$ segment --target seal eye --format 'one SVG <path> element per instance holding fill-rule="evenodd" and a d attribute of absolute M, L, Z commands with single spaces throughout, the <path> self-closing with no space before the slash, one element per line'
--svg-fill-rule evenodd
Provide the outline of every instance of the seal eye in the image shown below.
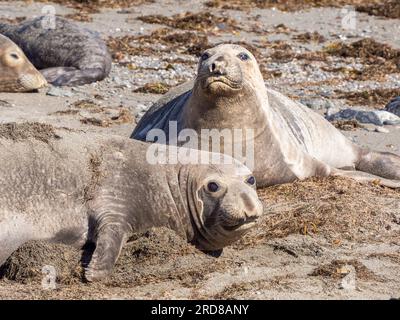
<path fill-rule="evenodd" d="M 13 59 L 18 60 L 19 58 L 19 56 L 15 53 L 11 53 L 10 55 Z"/>
<path fill-rule="evenodd" d="M 249 176 L 251 177 L 248 177 L 246 181 L 248 184 L 253 186 L 254 184 L 255 186 L 256 180 L 254 176 Z"/>
<path fill-rule="evenodd" d="M 201 57 L 202 62 L 203 61 L 207 60 L 210 56 L 208 53 L 203 53 Z"/>
<path fill-rule="evenodd" d="M 207 187 L 209 191 L 214 193 L 218 191 L 220 188 L 220 186 L 215 182 L 211 182 L 209 183 L 208 183 Z"/>
<path fill-rule="evenodd" d="M 238 56 L 240 60 L 245 61 L 250 59 L 249 55 L 247 53 L 243 52 L 241 53 L 239 53 Z"/>

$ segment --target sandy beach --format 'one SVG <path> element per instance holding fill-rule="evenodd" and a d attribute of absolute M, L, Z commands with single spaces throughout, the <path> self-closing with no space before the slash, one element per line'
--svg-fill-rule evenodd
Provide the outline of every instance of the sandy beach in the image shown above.
<path fill-rule="evenodd" d="M 199 55 L 205 49 L 224 42 L 241 44 L 253 52 L 259 63 L 267 86 L 273 88 L 306 105 L 322 115 L 350 108 L 366 110 L 382 110 L 391 99 L 400 95 L 400 6 L 384 6 L 391 1 L 379 1 L 381 10 L 375 8 L 372 0 L 313 1 L 282 1 L 276 5 L 253 1 L 236 1 L 131 0 L 100 1 L 93 5 L 69 1 L 0 1 L 0 22 L 16 23 L 43 14 L 44 5 L 52 5 L 57 15 L 65 16 L 81 26 L 98 32 L 107 43 L 114 59 L 111 74 L 103 81 L 76 87 L 48 87 L 33 93 L 0 93 L 0 124 L 30 122 L 37 122 L 89 132 L 128 136 L 148 108 L 172 87 L 194 78 Z M 0 270 L 0 299 L 392 299 L 400 296 L 400 192 L 372 184 L 364 185 L 342 178 L 315 178 L 258 190 L 267 212 L 258 227 L 237 243 L 225 249 L 221 257 L 215 258 L 198 251 L 168 229 L 157 229 L 136 235 L 124 250 L 112 276 L 104 282 L 90 284 L 82 282 L 82 270 L 79 265 L 80 251 L 68 246 L 29 243 L 14 254 Z M 380 125 L 343 120 L 334 122 L 340 131 L 357 144 L 377 150 L 400 154 L 400 125 Z M 58 274 L 56 289 L 43 289 L 42 265 L 56 265 Z"/>

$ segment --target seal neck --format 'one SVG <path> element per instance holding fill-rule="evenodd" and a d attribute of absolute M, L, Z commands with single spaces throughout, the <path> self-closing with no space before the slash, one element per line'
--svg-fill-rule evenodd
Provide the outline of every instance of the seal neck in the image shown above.
<path fill-rule="evenodd" d="M 179 199 L 176 199 L 177 204 L 177 208 L 182 219 L 188 242 L 192 242 L 195 237 L 195 225 L 192 217 L 196 209 L 192 207 L 191 203 L 189 201 L 191 191 L 190 185 L 192 182 L 190 178 L 190 173 L 188 167 L 183 165 L 178 165 L 178 182 L 180 191 L 179 194 L 180 194 Z"/>
<path fill-rule="evenodd" d="M 190 235 L 187 237 L 189 242 L 196 246 L 199 250 L 216 250 L 221 249 L 221 240 L 215 232 L 211 232 L 204 223 L 203 214 L 204 207 L 202 202 L 199 198 L 199 186 L 197 182 L 199 177 L 193 170 L 190 170 L 190 166 L 184 165 L 179 169 L 179 181 L 182 195 L 185 200 L 187 211 L 189 213 L 190 221 L 190 227 L 188 224 L 187 229 Z"/>
<path fill-rule="evenodd" d="M 192 128 L 197 131 L 203 129 L 253 129 L 256 135 L 264 130 L 265 120 L 265 114 L 264 110 L 268 105 L 268 96 L 251 89 L 243 89 L 242 91 L 230 96 L 210 96 L 197 92 L 201 89 L 194 87 L 192 94 L 185 106 L 183 119 L 186 120 L 185 127 Z"/>

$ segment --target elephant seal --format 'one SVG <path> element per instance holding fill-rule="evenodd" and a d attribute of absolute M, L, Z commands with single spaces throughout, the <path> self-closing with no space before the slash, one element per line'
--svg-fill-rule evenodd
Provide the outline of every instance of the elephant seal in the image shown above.
<path fill-rule="evenodd" d="M 0 92 L 27 92 L 42 88 L 48 84 L 42 75 L 31 63 L 19 47 L 8 38 L 0 34 Z"/>
<path fill-rule="evenodd" d="M 223 44 L 205 51 L 199 62 L 197 76 L 195 80 L 172 89 L 149 109 L 133 131 L 131 138 L 143 140 L 154 140 L 154 128 L 166 133 L 166 143 L 185 145 L 185 139 L 171 139 L 171 123 L 176 123 L 175 129 L 178 133 L 189 130 L 195 131 L 199 148 L 209 150 L 209 141 L 213 136 L 202 135 L 204 130 L 228 131 L 230 133 L 229 152 L 233 150 L 232 144 L 242 146 L 249 145 L 254 152 L 253 164 L 249 165 L 246 156 L 225 152 L 244 162 L 253 170 L 258 186 L 266 186 L 290 182 L 296 179 L 304 179 L 311 176 L 343 175 L 362 181 L 372 181 L 379 180 L 382 184 L 396 188 L 400 186 L 400 165 L 400 157 L 394 154 L 375 152 L 360 148 L 349 140 L 324 118 L 306 107 L 271 89 L 265 87 L 264 81 L 254 56 L 247 50 L 239 45 Z M 232 131 L 238 130 L 252 130 L 252 135 L 243 135 L 235 140 Z M 224 140 L 217 143 L 218 148 L 226 150 L 228 138 L 224 135 Z"/>
<path fill-rule="evenodd" d="M 132 232 L 143 232 L 153 227 L 169 227 L 200 249 L 206 251 L 217 251 L 237 240 L 254 225 L 264 210 L 255 190 L 255 180 L 248 168 L 232 158 L 230 163 L 212 164 L 181 163 L 151 164 L 148 157 L 149 147 L 155 145 L 116 136 L 105 136 L 64 130 L 42 125 L 19 124 L 0 127 L 0 244 L 0 265 L 20 245 L 31 240 L 44 240 L 82 247 L 87 242 L 94 242 L 96 248 L 85 270 L 85 276 L 88 281 L 99 280 L 110 273 L 124 245 Z M 215 155 L 227 160 L 226 155 Z"/>
<path fill-rule="evenodd" d="M 81 28 L 77 25 L 61 17 L 54 17 L 54 29 L 47 16 L 42 16 L 31 20 L 29 20 L 19 25 L 11 25 L 0 23 L 0 33 L 8 37 L 18 45 L 23 51 L 36 68 L 40 70 L 49 83 L 56 86 L 69 86 L 80 85 L 102 80 L 109 75 L 111 67 L 111 56 L 106 45 L 96 32 Z"/>

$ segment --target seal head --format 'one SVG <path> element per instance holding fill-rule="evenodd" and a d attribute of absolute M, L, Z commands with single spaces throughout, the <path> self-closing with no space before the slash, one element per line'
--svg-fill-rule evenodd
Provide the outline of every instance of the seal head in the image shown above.
<path fill-rule="evenodd" d="M 251 84 L 255 82 L 254 77 L 263 82 L 255 57 L 246 49 L 238 45 L 227 44 L 223 44 L 207 50 L 203 53 L 199 61 L 196 81 L 194 85 L 194 90 L 202 90 L 204 94 L 212 97 L 219 96 L 231 96 L 240 93 L 246 84 Z"/>
<path fill-rule="evenodd" d="M 0 36 L 0 91 L 5 92 L 25 92 L 35 90 L 46 86 L 47 82 L 43 76 L 31 63 L 19 47 L 9 39 L 1 34 Z"/>
<path fill-rule="evenodd" d="M 254 177 L 248 169 L 234 159 L 233 164 L 229 164 L 201 166 L 197 165 L 189 168 L 190 173 L 186 175 L 187 195 L 189 209 L 195 233 L 193 243 L 200 249 L 206 251 L 212 251 L 219 250 L 226 246 L 231 244 L 236 241 L 248 231 L 255 226 L 258 219 L 263 213 L 263 206 L 256 193 L 256 181 Z"/>

